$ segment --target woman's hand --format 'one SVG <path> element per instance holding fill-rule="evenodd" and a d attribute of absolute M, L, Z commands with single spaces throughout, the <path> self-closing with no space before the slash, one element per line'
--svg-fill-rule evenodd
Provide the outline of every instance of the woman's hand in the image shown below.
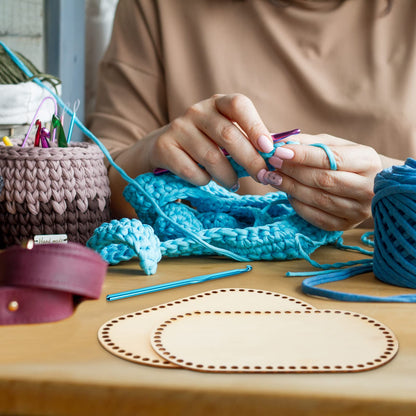
<path fill-rule="evenodd" d="M 217 94 L 210 98 L 194 104 L 181 116 L 175 119 L 171 123 L 151 132 L 133 145 L 118 152 L 115 162 L 131 177 L 161 168 L 166 169 L 187 181 L 199 186 L 207 184 L 212 178 L 228 189 L 235 191 L 239 188 L 238 176 L 221 150 L 224 149 L 255 179 L 258 173 L 266 169 L 266 165 L 258 150 L 268 153 L 274 149 L 271 136 L 250 99 L 242 94 L 223 95 Z M 113 217 L 133 217 L 135 213 L 131 206 L 125 200 L 122 193 L 126 183 L 115 169 L 110 169 L 109 173 L 112 197 L 111 208 Z M 242 187 L 248 188 L 245 180 Z M 265 188 L 259 184 L 259 188 Z"/>
<path fill-rule="evenodd" d="M 371 217 L 371 202 L 374 195 L 373 191 L 374 179 L 377 173 L 383 169 L 381 156 L 372 148 L 327 135 L 316 135 L 298 134 L 295 139 L 301 144 L 289 144 L 278 148 L 270 162 L 277 168 L 275 172 L 264 172 L 260 175 L 264 184 L 269 184 L 289 195 L 290 203 L 299 215 L 309 222 L 325 230 L 344 230 L 352 228 Z M 328 145 L 334 156 L 337 164 L 337 170 L 331 170 L 328 158 L 323 149 L 308 144 L 321 143 Z"/>
<path fill-rule="evenodd" d="M 242 94 L 217 95 L 191 106 L 184 115 L 172 121 L 160 135 L 151 139 L 149 143 L 148 159 L 152 169 L 157 167 L 167 169 L 189 182 L 198 185 L 205 185 L 212 179 L 229 189 L 238 190 L 238 177 L 227 159 L 222 152 L 221 148 L 225 149 L 239 165 L 245 168 L 250 175 L 255 178 L 259 171 L 266 168 L 266 164 L 257 151 L 269 152 L 273 150 L 273 142 L 269 132 L 260 117 L 251 100 Z"/>

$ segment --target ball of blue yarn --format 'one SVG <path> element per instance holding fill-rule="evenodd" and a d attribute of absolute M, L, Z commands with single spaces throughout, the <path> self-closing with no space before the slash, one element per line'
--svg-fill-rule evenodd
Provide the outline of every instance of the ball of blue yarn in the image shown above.
<path fill-rule="evenodd" d="M 372 203 L 372 211 L 374 219 L 374 256 L 373 267 L 374 273 L 379 280 L 393 285 L 411 288 L 416 288 L 416 160 L 408 158 L 403 166 L 394 166 L 381 172 L 376 176 L 374 188 L 375 196 Z"/>

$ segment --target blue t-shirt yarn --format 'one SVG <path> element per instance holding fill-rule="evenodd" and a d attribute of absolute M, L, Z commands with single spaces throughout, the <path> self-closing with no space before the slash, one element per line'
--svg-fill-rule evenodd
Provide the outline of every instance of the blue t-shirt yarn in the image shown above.
<path fill-rule="evenodd" d="M 340 300 L 358 302 L 416 302 L 416 294 L 406 294 L 382 297 L 368 295 L 345 293 L 321 288 L 316 286 L 326 283 L 343 280 L 353 276 L 373 271 L 377 279 L 385 283 L 406 288 L 416 289 L 416 160 L 408 158 L 404 165 L 391 167 L 380 172 L 375 178 L 374 187 L 375 195 L 372 202 L 372 212 L 374 220 L 374 233 L 367 233 L 363 238 L 374 237 L 370 243 L 374 248 L 373 258 L 359 266 L 338 270 L 331 270 L 302 275 L 314 275 L 303 281 L 302 287 L 303 292 L 310 295 L 319 296 Z M 300 274 L 290 272 L 289 275 L 295 276 Z"/>
<path fill-rule="evenodd" d="M 125 189 L 123 195 L 134 208 L 139 219 L 130 219 L 114 220 L 97 228 L 87 245 L 100 253 L 103 258 L 112 265 L 138 256 L 142 270 L 147 274 L 154 274 L 162 256 L 172 257 L 198 255 L 224 255 L 240 261 L 267 260 L 286 260 L 298 258 L 306 258 L 320 246 L 335 242 L 343 232 L 330 232 L 317 228 L 301 218 L 290 205 L 286 193 L 274 192 L 262 196 L 246 195 L 242 196 L 229 191 L 212 181 L 206 186 L 195 186 L 170 173 L 157 176 L 151 173 L 138 176 L 135 180 L 139 187 L 129 184 Z M 229 158 L 239 177 L 247 176 L 247 172 Z M 266 161 L 273 155 L 274 151 L 267 154 L 261 153 Z M 155 211 L 155 202 L 160 209 Z M 144 192 L 137 192 L 138 187 Z M 277 142 L 274 147 L 281 146 Z"/>

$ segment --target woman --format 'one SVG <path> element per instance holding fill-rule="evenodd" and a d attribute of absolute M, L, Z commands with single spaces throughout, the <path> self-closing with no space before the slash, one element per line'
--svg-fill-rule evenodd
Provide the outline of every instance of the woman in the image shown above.
<path fill-rule="evenodd" d="M 243 193 L 263 193 L 277 189 L 288 193 L 292 205 L 299 215 L 315 225 L 328 230 L 343 230 L 354 227 L 371 217 L 374 176 L 381 170 L 415 155 L 416 140 L 416 9 L 412 0 L 393 2 L 382 0 L 297 0 L 289 1 L 253 0 L 121 0 L 117 10 L 111 42 L 100 68 L 96 110 L 92 116 L 90 127 L 112 153 L 116 161 L 132 177 L 162 167 L 199 186 L 213 179 L 229 189 Z M 300 128 L 302 132 L 294 138 L 301 144 L 287 144 L 277 149 L 272 161 L 275 171 L 268 171 L 257 150 L 268 151 L 272 149 L 271 133 Z M 109 173 L 113 196 L 112 207 L 114 216 L 134 216 L 122 195 L 125 183 L 111 167 Z M 252 176 L 240 181 L 219 148 L 225 148 Z M 308 145 L 317 142 L 327 144 L 334 155 L 338 170 L 330 170 L 326 153 L 320 148 Z"/>

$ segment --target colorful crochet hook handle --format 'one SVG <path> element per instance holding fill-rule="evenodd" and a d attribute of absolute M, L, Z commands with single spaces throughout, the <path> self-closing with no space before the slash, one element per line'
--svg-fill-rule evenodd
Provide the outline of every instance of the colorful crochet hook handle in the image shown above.
<path fill-rule="evenodd" d="M 111 301 L 123 299 L 144 294 L 151 293 L 159 291 L 183 286 L 200 283 L 216 279 L 244 273 L 252 270 L 252 265 L 248 265 L 243 269 L 234 269 L 222 272 L 212 274 L 197 276 L 190 278 L 172 282 L 151 286 L 107 295 L 107 301 Z"/>
<path fill-rule="evenodd" d="M 278 142 L 290 136 L 300 133 L 300 129 L 294 129 L 292 130 L 279 133 L 275 133 L 271 135 L 274 143 Z M 164 174 L 169 172 L 169 170 L 161 168 L 156 168 L 153 172 L 153 174 L 158 175 Z M 224 149 L 222 149 L 223 154 L 228 157 L 229 153 Z"/>

